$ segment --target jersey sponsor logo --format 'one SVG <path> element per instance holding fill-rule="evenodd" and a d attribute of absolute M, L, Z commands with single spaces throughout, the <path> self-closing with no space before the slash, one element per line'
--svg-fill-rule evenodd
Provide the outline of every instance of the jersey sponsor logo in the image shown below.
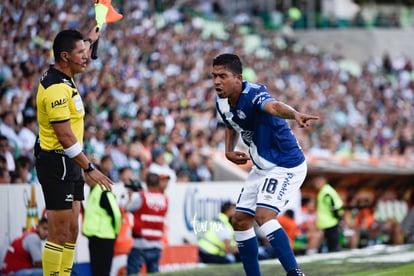
<path fill-rule="evenodd" d="M 78 92 L 76 90 L 72 90 L 72 95 L 71 96 L 72 98 L 76 96 L 77 94 L 78 96 Z"/>
<path fill-rule="evenodd" d="M 292 173 L 287 173 L 287 175 L 283 182 L 282 186 L 278 194 L 277 200 L 282 200 L 283 197 L 287 190 L 289 185 L 290 185 L 290 181 L 294 176 L 294 174 Z"/>
<path fill-rule="evenodd" d="M 65 98 L 61 99 L 59 99 L 54 101 L 53 103 L 52 101 L 52 108 L 54 108 L 58 106 L 67 104 L 68 100 Z"/>

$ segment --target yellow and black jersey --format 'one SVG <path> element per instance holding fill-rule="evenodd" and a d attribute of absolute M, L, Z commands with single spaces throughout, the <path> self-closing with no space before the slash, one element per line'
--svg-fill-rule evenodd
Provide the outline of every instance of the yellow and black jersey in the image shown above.
<path fill-rule="evenodd" d="M 36 97 L 37 109 L 37 117 L 39 125 L 39 129 L 40 145 L 43 150 L 62 150 L 63 148 L 58 139 L 53 129 L 52 124 L 70 120 L 71 127 L 74 134 L 81 145 L 83 144 L 84 126 L 84 117 L 85 113 L 82 99 L 74 82 L 73 79 L 60 71 L 51 67 L 41 78 Z"/>

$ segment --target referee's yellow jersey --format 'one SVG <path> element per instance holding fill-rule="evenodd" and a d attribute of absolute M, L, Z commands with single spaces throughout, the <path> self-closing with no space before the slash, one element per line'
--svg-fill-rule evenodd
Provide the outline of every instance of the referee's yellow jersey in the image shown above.
<path fill-rule="evenodd" d="M 83 147 L 84 121 L 85 112 L 82 99 L 74 82 L 69 76 L 51 67 L 41 78 L 36 98 L 37 110 L 37 118 L 39 126 L 40 147 L 45 150 L 63 150 L 63 147 L 60 143 L 53 129 L 52 124 L 65 121 L 70 120 L 71 127 L 74 134 L 81 145 Z"/>

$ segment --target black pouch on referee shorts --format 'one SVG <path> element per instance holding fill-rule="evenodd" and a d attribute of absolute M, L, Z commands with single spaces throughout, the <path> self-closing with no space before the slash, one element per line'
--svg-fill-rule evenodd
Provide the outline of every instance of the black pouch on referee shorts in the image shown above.
<path fill-rule="evenodd" d="M 34 150 L 34 156 L 37 158 L 41 150 L 40 143 L 40 138 L 41 137 L 37 136 L 35 141 Z"/>

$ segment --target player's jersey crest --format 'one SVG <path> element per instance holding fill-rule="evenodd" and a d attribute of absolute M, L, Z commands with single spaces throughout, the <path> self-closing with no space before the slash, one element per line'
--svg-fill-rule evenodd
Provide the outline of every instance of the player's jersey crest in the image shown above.
<path fill-rule="evenodd" d="M 237 110 L 237 116 L 241 119 L 246 119 L 246 114 L 241 110 Z"/>

